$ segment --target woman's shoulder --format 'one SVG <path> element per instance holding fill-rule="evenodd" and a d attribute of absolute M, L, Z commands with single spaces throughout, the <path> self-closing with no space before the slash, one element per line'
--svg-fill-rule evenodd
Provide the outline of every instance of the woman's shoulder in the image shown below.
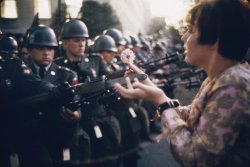
<path fill-rule="evenodd" d="M 250 79 L 250 67 L 248 63 L 240 63 L 238 64 L 233 66 L 228 69 L 221 74 L 217 79 L 215 84 L 214 85 L 214 89 L 216 89 L 224 87 L 234 87 L 238 89 L 243 89 L 250 92 L 250 85 L 249 87 Z"/>

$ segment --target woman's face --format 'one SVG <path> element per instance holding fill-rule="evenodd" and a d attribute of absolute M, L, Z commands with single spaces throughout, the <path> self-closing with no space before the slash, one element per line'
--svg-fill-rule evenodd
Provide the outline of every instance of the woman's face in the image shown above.
<path fill-rule="evenodd" d="M 198 29 L 194 26 L 193 26 L 182 36 L 182 40 L 184 43 L 185 53 L 185 61 L 186 63 L 200 67 L 203 67 L 207 65 L 209 58 L 211 54 L 211 45 L 201 44 L 199 42 L 199 33 Z"/>

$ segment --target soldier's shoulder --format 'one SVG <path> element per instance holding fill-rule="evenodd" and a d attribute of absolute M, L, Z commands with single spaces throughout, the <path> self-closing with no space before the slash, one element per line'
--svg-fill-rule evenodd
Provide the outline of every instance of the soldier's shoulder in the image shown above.
<path fill-rule="evenodd" d="M 68 68 L 63 66 L 57 65 L 57 73 L 59 77 L 61 77 L 62 80 L 67 81 L 71 84 L 73 84 L 76 80 L 77 82 L 77 73 L 72 70 Z"/>
<path fill-rule="evenodd" d="M 102 58 L 100 54 L 94 54 L 96 53 L 92 54 L 89 54 L 87 57 L 90 59 L 102 59 Z"/>
<path fill-rule="evenodd" d="M 4 61 L 13 65 L 15 65 L 22 66 L 26 64 L 24 62 L 21 58 L 12 56 L 13 57 L 10 57 L 6 59 L 1 59 Z"/>
<path fill-rule="evenodd" d="M 101 55 L 97 54 L 91 54 L 87 57 L 91 60 L 98 61 L 102 61 L 102 59 Z"/>
<path fill-rule="evenodd" d="M 70 73 L 74 74 L 76 73 L 72 70 L 66 67 L 58 65 L 58 70 L 68 73 Z"/>
<path fill-rule="evenodd" d="M 61 56 L 56 58 L 55 57 L 54 62 L 61 62 L 67 59 L 67 57 L 65 56 Z"/>

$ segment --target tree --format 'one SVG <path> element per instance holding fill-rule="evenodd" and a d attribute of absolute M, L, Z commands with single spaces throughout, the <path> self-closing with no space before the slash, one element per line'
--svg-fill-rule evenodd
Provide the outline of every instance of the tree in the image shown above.
<path fill-rule="evenodd" d="M 121 24 L 117 16 L 112 7 L 112 6 L 107 3 L 103 3 L 101 4 L 95 1 L 84 1 L 82 4 L 82 6 L 79 13 L 80 19 L 87 25 L 89 32 L 90 38 L 92 38 L 98 35 L 102 34 L 102 33 L 104 30 L 112 27 L 113 28 L 117 28 L 121 30 L 122 30 Z"/>
<path fill-rule="evenodd" d="M 58 7 L 55 13 L 54 15 L 53 13 L 52 21 L 50 26 L 53 30 L 54 28 L 55 34 L 56 32 L 57 38 L 60 34 L 60 32 L 61 28 L 65 21 L 67 17 L 67 7 L 65 3 L 58 3 Z"/>
<path fill-rule="evenodd" d="M 27 42 L 28 37 L 33 30 L 38 26 L 39 26 L 40 22 L 39 17 L 39 13 L 37 13 L 34 17 L 31 25 L 27 30 L 25 33 L 24 37 L 24 41 L 23 44 L 26 44 Z"/>

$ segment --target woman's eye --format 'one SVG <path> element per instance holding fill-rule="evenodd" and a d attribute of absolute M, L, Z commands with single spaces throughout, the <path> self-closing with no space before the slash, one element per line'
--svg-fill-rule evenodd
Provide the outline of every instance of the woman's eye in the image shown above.
<path fill-rule="evenodd" d="M 192 27 L 188 27 L 187 30 L 189 33 L 193 33 L 193 28 Z"/>
<path fill-rule="evenodd" d="M 181 27 L 177 30 L 179 30 L 179 34 L 182 36 L 188 31 L 188 27 L 184 26 L 182 27 Z"/>

